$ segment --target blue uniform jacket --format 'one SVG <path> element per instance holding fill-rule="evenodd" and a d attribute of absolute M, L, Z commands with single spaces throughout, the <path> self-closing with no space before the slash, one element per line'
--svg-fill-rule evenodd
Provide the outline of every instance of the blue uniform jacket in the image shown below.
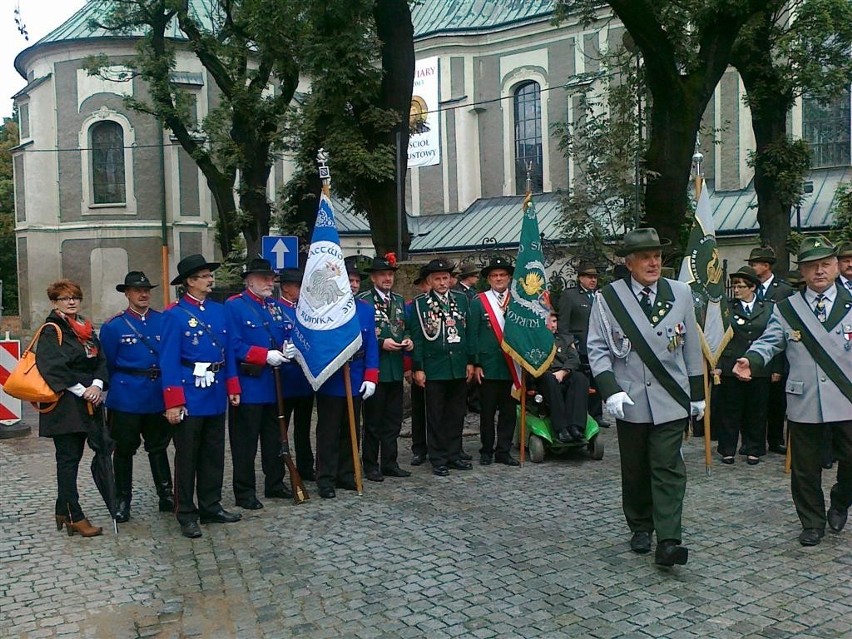
<path fill-rule="evenodd" d="M 312 396 L 314 392 L 299 364 L 295 361 L 286 363 L 281 366 L 281 370 L 282 388 L 284 397 L 303 397 Z M 295 306 L 286 300 L 282 299 L 281 304 L 285 313 L 284 328 L 285 341 L 292 342 L 292 333 L 295 323 Z"/>
<path fill-rule="evenodd" d="M 240 394 L 240 387 L 223 305 L 208 299 L 201 303 L 185 294 L 164 311 L 164 323 L 160 363 L 165 404 L 167 409 L 185 405 L 191 416 L 209 416 L 223 414 L 227 408 L 229 394 Z M 216 373 L 214 383 L 206 388 L 196 388 L 193 371 L 195 361 L 218 364 L 224 368 Z M 209 333 L 201 323 L 210 328 Z"/>
<path fill-rule="evenodd" d="M 353 396 L 357 395 L 364 380 L 378 383 L 379 363 L 378 343 L 375 331 L 374 308 L 362 300 L 356 300 L 356 310 L 361 329 L 362 346 L 350 362 L 350 377 Z M 322 395 L 341 396 L 346 396 L 343 372 L 343 366 L 320 387 L 316 394 Z"/>
<path fill-rule="evenodd" d="M 165 410 L 160 376 L 142 375 L 143 371 L 159 370 L 159 354 L 161 350 L 161 339 L 164 321 L 163 314 L 154 310 L 148 310 L 144 317 L 129 309 L 125 309 L 102 325 L 99 336 L 110 374 L 110 387 L 106 400 L 106 408 L 136 414 L 161 413 Z"/>
<path fill-rule="evenodd" d="M 247 290 L 226 300 L 225 307 L 231 339 L 231 348 L 237 363 L 241 392 L 241 403 L 254 404 L 273 404 L 277 402 L 274 373 L 271 367 L 267 365 L 266 358 L 269 350 L 282 350 L 284 341 L 284 315 L 282 305 L 273 298 L 261 299 Z M 240 367 L 240 363 L 248 364 L 259 374 L 253 375 Z"/>

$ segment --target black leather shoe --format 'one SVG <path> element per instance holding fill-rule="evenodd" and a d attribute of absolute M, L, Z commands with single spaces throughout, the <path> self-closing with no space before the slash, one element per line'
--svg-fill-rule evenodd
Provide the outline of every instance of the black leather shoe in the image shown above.
<path fill-rule="evenodd" d="M 824 534 L 823 530 L 811 528 L 805 528 L 800 534 L 798 540 L 802 546 L 815 546 L 819 544 Z"/>
<path fill-rule="evenodd" d="M 747 459 L 747 464 L 750 465 L 757 465 L 760 461 L 759 457 L 753 456 L 748 456 Z"/>
<path fill-rule="evenodd" d="M 471 455 L 463 451 L 462 451 L 459 456 L 460 459 L 466 461 L 470 461 L 473 459 Z"/>
<path fill-rule="evenodd" d="M 330 487 L 321 487 L 318 491 L 320 497 L 324 499 L 330 499 L 336 497 L 336 493 L 334 488 Z"/>
<path fill-rule="evenodd" d="M 735 463 L 735 457 L 733 456 L 723 456 L 720 462 L 727 465 L 731 465 Z"/>
<path fill-rule="evenodd" d="M 633 533 L 630 542 L 630 547 L 631 551 L 640 554 L 646 554 L 650 552 L 651 548 L 651 534 L 646 531 L 638 531 Z"/>
<path fill-rule="evenodd" d="M 281 484 L 273 489 L 265 491 L 265 497 L 275 499 L 291 499 L 293 496 L 291 489 L 285 485 Z"/>
<path fill-rule="evenodd" d="M 770 445 L 768 448 L 769 452 L 775 453 L 781 455 L 786 455 L 787 451 L 787 447 L 782 444 L 778 444 L 774 445 Z"/>
<path fill-rule="evenodd" d="M 130 518 L 130 504 L 126 501 L 119 501 L 115 514 L 115 521 L 119 523 L 126 523 Z"/>
<path fill-rule="evenodd" d="M 448 468 L 459 470 L 472 470 L 472 465 L 470 462 L 460 459 L 449 462 L 447 465 Z"/>
<path fill-rule="evenodd" d="M 184 537 L 191 538 L 199 538 L 202 536 L 202 532 L 199 526 L 198 522 L 193 521 L 181 525 L 181 533 Z"/>
<path fill-rule="evenodd" d="M 202 514 L 200 517 L 201 523 L 205 524 L 210 523 L 234 523 L 242 519 L 242 515 L 237 513 L 231 513 L 221 508 L 219 511 L 214 513 Z"/>
<path fill-rule="evenodd" d="M 345 482 L 337 481 L 337 488 L 350 491 L 358 491 L 357 486 L 354 481 L 350 482 Z"/>
<path fill-rule="evenodd" d="M 688 560 L 688 548 L 680 545 L 675 540 L 663 540 L 658 543 L 655 553 L 655 564 L 670 567 L 676 565 L 685 565 Z"/>
<path fill-rule="evenodd" d="M 827 518 L 829 527 L 833 532 L 838 533 L 842 531 L 846 523 L 848 515 L 848 509 L 842 509 L 831 507 L 828 511 Z"/>
<path fill-rule="evenodd" d="M 830 461 L 826 460 L 822 462 L 822 468 L 827 470 L 831 470 L 833 467 L 833 461 Z"/>
<path fill-rule="evenodd" d="M 175 507 L 173 497 L 168 496 L 166 497 L 160 497 L 158 507 L 159 512 L 175 512 Z"/>
<path fill-rule="evenodd" d="M 426 462 L 426 454 L 413 454 L 410 463 L 411 466 L 419 466 Z"/>
<path fill-rule="evenodd" d="M 520 466 L 519 461 L 510 456 L 506 456 L 508 457 L 503 457 L 495 458 L 495 463 L 501 464 L 512 467 L 516 467 Z"/>
<path fill-rule="evenodd" d="M 601 418 L 596 420 L 600 428 L 609 428 L 611 427 L 611 423 Z"/>
<path fill-rule="evenodd" d="M 492 456 L 488 454 L 481 454 L 480 457 L 479 464 L 482 466 L 487 466 L 492 464 Z"/>
<path fill-rule="evenodd" d="M 565 443 L 566 444 L 571 442 L 572 438 L 570 433 L 568 429 L 564 427 L 557 429 L 556 436 L 557 440 L 561 443 Z"/>
<path fill-rule="evenodd" d="M 433 474 L 437 476 L 447 476 L 450 474 L 447 466 L 441 465 L 433 468 Z"/>
<path fill-rule="evenodd" d="M 366 471 L 365 476 L 367 480 L 375 482 L 383 482 L 384 478 L 383 474 L 377 470 Z"/>
<path fill-rule="evenodd" d="M 383 470 L 382 469 L 382 474 L 388 477 L 405 478 L 411 476 L 411 472 L 403 469 L 398 466 Z"/>
<path fill-rule="evenodd" d="M 258 510 L 264 507 L 262 503 L 255 497 L 247 499 L 236 500 L 236 505 L 241 508 L 249 510 Z"/>
<path fill-rule="evenodd" d="M 577 426 L 571 425 L 568 427 L 568 431 L 573 441 L 582 441 L 584 438 L 584 433 Z"/>

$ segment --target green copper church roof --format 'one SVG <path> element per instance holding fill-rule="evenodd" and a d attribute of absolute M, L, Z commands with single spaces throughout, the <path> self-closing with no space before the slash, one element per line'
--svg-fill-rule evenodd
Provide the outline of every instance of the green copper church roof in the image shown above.
<path fill-rule="evenodd" d="M 462 34 L 486 31 L 549 18 L 553 12 L 553 0 L 424 0 L 412 7 L 412 18 L 416 38 L 444 34 Z M 26 78 L 22 60 L 34 50 L 50 44 L 70 43 L 93 39 L 118 39 L 139 37 L 144 33 L 140 30 L 132 30 L 120 35 L 97 26 L 104 18 L 113 0 L 88 0 L 83 7 L 62 24 L 15 57 L 15 66 L 19 73 Z M 213 25 L 218 0 L 190 0 L 190 12 L 202 24 Z M 167 37 L 180 40 L 185 39 L 174 20 L 169 26 Z"/>

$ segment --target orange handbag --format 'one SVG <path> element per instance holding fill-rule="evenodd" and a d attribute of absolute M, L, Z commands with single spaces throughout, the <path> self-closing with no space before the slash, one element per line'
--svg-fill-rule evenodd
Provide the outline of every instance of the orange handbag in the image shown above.
<path fill-rule="evenodd" d="M 6 381 L 3 385 L 3 390 L 12 397 L 30 402 L 42 413 L 52 411 L 61 396 L 62 392 L 57 393 L 52 390 L 39 372 L 36 363 L 36 355 L 33 351 L 44 328 L 50 324 L 56 329 L 60 345 L 62 341 L 62 335 L 61 328 L 53 322 L 47 322 L 39 328 Z M 46 407 L 38 407 L 39 403 L 52 404 Z"/>

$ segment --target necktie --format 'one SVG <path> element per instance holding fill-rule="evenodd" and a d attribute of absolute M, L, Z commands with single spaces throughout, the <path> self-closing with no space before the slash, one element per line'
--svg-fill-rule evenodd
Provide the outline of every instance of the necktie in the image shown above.
<path fill-rule="evenodd" d="M 587 292 L 586 290 L 586 295 L 589 301 L 592 302 L 593 302 L 594 298 L 594 292 L 590 290 L 588 290 Z"/>
<path fill-rule="evenodd" d="M 847 279 L 845 283 L 846 287 L 851 291 L 852 291 L 852 279 Z"/>
<path fill-rule="evenodd" d="M 644 287 L 641 292 L 641 296 L 640 303 L 647 317 L 651 317 L 652 310 L 651 295 L 652 290 L 648 287 Z"/>
<path fill-rule="evenodd" d="M 763 285 L 760 285 L 757 290 L 757 298 L 759 301 L 763 301 L 765 296 L 765 290 Z"/>
<path fill-rule="evenodd" d="M 814 312 L 817 318 L 821 323 L 825 322 L 827 318 L 825 302 L 825 295 L 819 294 L 816 299 L 816 302 L 814 308 Z"/>
<path fill-rule="evenodd" d="M 743 309 L 745 317 L 750 317 L 751 312 L 750 305 L 747 304 L 743 304 Z"/>

